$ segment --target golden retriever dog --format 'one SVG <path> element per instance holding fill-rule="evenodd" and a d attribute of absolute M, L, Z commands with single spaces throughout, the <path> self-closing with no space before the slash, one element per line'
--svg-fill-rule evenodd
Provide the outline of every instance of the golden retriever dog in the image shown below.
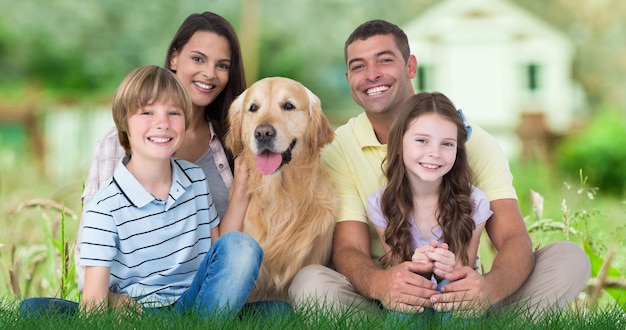
<path fill-rule="evenodd" d="M 287 290 L 295 274 L 303 267 L 310 264 L 328 264 L 330 258 L 334 220 L 335 202 L 331 180 L 320 160 L 320 149 L 334 139 L 334 132 L 322 111 L 320 99 L 300 83 L 284 77 L 273 77 L 260 80 L 253 84 L 234 101 L 229 110 L 230 129 L 226 137 L 226 145 L 237 157 L 241 157 L 249 167 L 249 184 L 250 200 L 242 230 L 257 240 L 264 251 L 264 256 L 257 282 L 248 301 L 272 299 L 288 300 Z"/>

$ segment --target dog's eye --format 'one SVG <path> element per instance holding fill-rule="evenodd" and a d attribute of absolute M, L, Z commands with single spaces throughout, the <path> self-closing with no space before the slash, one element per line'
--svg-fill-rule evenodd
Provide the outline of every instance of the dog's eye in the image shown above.
<path fill-rule="evenodd" d="M 286 110 L 289 111 L 294 110 L 296 109 L 295 104 L 294 106 L 291 102 L 287 101 L 289 102 L 284 103 L 282 108 L 284 109 L 282 110 Z"/>
<path fill-rule="evenodd" d="M 251 104 L 248 110 L 250 112 L 256 112 L 258 110 L 258 106 L 255 104 Z"/>

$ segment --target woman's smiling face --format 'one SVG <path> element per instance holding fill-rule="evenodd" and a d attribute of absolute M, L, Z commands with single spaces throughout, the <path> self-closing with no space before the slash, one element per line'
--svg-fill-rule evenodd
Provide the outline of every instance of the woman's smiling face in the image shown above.
<path fill-rule="evenodd" d="M 179 79 L 188 91 L 194 107 L 203 108 L 213 102 L 224 89 L 229 80 L 229 73 L 231 65 L 231 51 L 228 39 L 212 32 L 202 31 L 196 31 L 186 44 L 179 50 L 174 51 L 170 60 L 170 69 L 174 71 Z"/>

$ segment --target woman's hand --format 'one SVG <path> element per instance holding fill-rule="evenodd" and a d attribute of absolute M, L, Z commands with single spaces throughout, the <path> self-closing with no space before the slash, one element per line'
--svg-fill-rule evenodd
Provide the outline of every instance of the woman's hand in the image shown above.
<path fill-rule="evenodd" d="M 216 238 L 215 239 L 227 232 L 232 231 L 243 231 L 243 223 L 250 198 L 248 187 L 249 169 L 241 158 L 242 157 L 236 157 L 234 161 L 234 180 L 228 206 L 224 216 L 220 223 L 218 233 L 211 236 Z"/>
<path fill-rule="evenodd" d="M 245 202 L 246 206 L 249 198 L 248 185 L 249 173 L 249 169 L 243 161 L 241 157 L 236 157 L 234 160 L 234 180 L 232 189 L 231 200 L 234 198 L 238 199 L 242 199 L 241 201 Z"/>

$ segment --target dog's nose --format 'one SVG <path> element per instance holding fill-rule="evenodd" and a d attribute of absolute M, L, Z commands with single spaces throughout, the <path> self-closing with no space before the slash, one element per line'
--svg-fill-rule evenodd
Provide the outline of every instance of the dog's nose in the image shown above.
<path fill-rule="evenodd" d="M 267 142 L 271 140 L 275 137 L 276 133 L 276 132 L 273 126 L 269 125 L 259 125 L 255 130 L 255 137 L 258 142 Z"/>

